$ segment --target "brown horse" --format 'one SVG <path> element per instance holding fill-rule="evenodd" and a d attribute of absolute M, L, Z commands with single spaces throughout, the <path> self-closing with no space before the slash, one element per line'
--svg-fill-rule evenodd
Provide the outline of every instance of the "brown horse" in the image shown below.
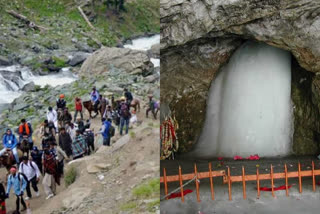
<path fill-rule="evenodd" d="M 94 110 L 94 106 L 91 101 L 83 101 L 83 106 L 88 110 L 90 117 L 90 118 L 94 118 L 99 114 L 97 113 L 94 117 L 92 117 L 92 113 Z M 102 115 L 101 108 L 100 104 L 98 107 L 98 112 L 100 112 L 101 116 Z"/>
<path fill-rule="evenodd" d="M 137 99 L 133 99 L 131 102 L 130 107 L 133 107 L 136 112 L 138 110 L 139 113 L 140 111 L 140 101 Z"/>
<path fill-rule="evenodd" d="M 8 171 L 9 171 L 11 167 L 15 164 L 16 164 L 16 161 L 13 154 L 11 150 L 7 150 L 1 157 L 0 155 L 0 164 L 6 168 L 7 170 Z M 23 155 L 23 153 L 19 148 L 17 149 L 18 153 L 19 159 L 21 159 Z"/>
<path fill-rule="evenodd" d="M 18 150 L 19 148 L 22 152 L 24 156 L 26 152 L 26 156 L 29 157 L 29 152 L 30 148 L 28 140 L 28 136 L 23 136 L 23 138 L 18 148 Z"/>

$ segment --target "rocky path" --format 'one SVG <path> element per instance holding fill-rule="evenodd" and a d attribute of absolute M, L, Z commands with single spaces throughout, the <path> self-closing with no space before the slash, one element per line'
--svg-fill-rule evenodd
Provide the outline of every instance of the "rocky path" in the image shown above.
<path fill-rule="evenodd" d="M 89 164 L 91 163 L 102 162 L 108 164 L 112 164 L 112 167 L 116 167 L 119 165 L 119 160 L 123 158 L 122 155 L 127 156 L 126 152 L 122 152 L 121 149 L 130 142 L 135 141 L 138 136 L 140 141 L 142 141 L 146 132 L 149 142 L 153 137 L 155 140 L 153 129 L 157 130 L 158 129 L 157 125 L 158 121 L 145 118 L 145 109 L 142 108 L 140 113 L 138 113 L 138 119 L 142 121 L 140 125 L 133 127 L 129 130 L 129 134 L 121 137 L 117 130 L 115 136 L 112 140 L 113 145 L 110 147 L 101 147 L 99 140 L 100 136 L 96 138 L 95 142 L 97 150 L 96 154 L 86 157 L 76 161 L 72 161 L 68 164 L 65 164 L 65 168 L 71 167 L 69 165 L 75 166 L 78 170 L 78 175 L 76 183 L 71 185 L 67 190 L 65 187 L 63 177 L 60 186 L 57 186 L 57 194 L 54 198 L 47 200 L 43 190 L 42 178 L 38 186 L 40 190 L 41 196 L 37 198 L 32 198 L 30 202 L 32 213 L 49 213 L 54 210 L 69 206 L 73 207 L 77 207 L 82 200 L 92 194 L 96 196 L 102 194 L 101 198 L 106 198 L 105 192 L 101 191 L 104 185 L 103 183 L 97 181 L 97 175 L 90 174 L 86 172 Z M 15 198 L 12 193 L 7 201 L 7 210 L 10 211 L 15 208 Z M 96 131 L 101 127 L 100 116 L 92 120 L 91 128 L 92 128 Z M 36 145 L 40 146 L 40 141 L 36 139 Z M 5 170 L 1 168 L 1 175 L 5 174 Z M 87 112 L 83 117 L 88 118 Z M 127 160 L 134 159 L 134 153 L 132 153 L 133 157 Z M 112 157 L 117 153 L 117 158 Z M 5 179 L 2 175 L 1 182 Z M 155 167 L 156 167 L 156 164 L 151 164 Z M 158 151 L 158 148 L 154 149 Z M 115 160 L 118 163 L 114 163 Z M 130 184 L 134 186 L 134 183 Z"/>

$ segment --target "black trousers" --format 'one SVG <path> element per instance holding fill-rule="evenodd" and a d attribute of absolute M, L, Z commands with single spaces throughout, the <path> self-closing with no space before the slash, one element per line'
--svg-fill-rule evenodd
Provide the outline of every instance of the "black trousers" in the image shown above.
<path fill-rule="evenodd" d="M 90 155 L 91 151 L 93 153 L 95 151 L 94 142 L 91 142 L 87 144 L 88 148 L 88 155 Z"/>
<path fill-rule="evenodd" d="M 98 113 L 98 106 L 100 102 L 101 101 L 96 101 L 94 104 L 93 108 L 94 108 L 95 113 Z"/>
<path fill-rule="evenodd" d="M 23 196 L 21 195 L 22 196 L 16 195 L 17 199 L 16 197 L 16 209 L 17 213 L 20 213 L 20 201 L 21 199 L 21 203 L 25 209 L 27 208 L 24 199 L 23 201 Z"/>
<path fill-rule="evenodd" d="M 32 187 L 36 193 L 37 192 L 38 192 L 37 182 L 36 178 L 37 179 L 35 175 L 30 181 L 27 181 L 27 185 L 26 189 L 27 195 L 30 199 L 32 197 L 30 185 L 31 182 Z"/>

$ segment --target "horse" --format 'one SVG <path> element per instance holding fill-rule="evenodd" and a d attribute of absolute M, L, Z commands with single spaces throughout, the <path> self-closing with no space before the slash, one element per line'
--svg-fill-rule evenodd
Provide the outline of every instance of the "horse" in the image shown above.
<path fill-rule="evenodd" d="M 16 164 L 16 161 L 14 157 L 13 152 L 9 149 L 1 156 L 0 157 L 0 164 L 6 168 L 9 173 L 10 168 L 15 164 Z M 23 155 L 23 153 L 20 148 L 17 148 L 19 159 L 21 159 Z"/>
<path fill-rule="evenodd" d="M 92 116 L 92 111 L 94 111 L 94 106 L 91 101 L 83 101 L 83 105 L 88 111 L 91 119 L 92 118 L 94 118 L 98 115 L 99 111 L 102 116 L 101 107 L 99 104 L 98 108 L 98 113 L 93 117 Z"/>
<path fill-rule="evenodd" d="M 29 152 L 30 148 L 28 140 L 28 136 L 23 136 L 23 138 L 19 146 L 19 148 L 22 152 L 23 156 L 26 152 L 27 155 L 25 156 L 29 157 Z"/>
<path fill-rule="evenodd" d="M 134 98 L 131 102 L 130 107 L 133 107 L 136 112 L 138 110 L 139 113 L 140 111 L 140 101 L 138 99 Z"/>

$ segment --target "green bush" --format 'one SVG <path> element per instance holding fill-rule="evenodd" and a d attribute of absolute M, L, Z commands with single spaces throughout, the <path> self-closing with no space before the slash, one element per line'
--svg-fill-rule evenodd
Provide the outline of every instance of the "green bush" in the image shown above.
<path fill-rule="evenodd" d="M 155 178 L 157 179 L 151 179 L 148 183 L 142 184 L 137 187 L 133 190 L 133 195 L 134 195 L 140 198 L 147 198 L 151 196 L 159 193 L 160 189 L 160 182 L 159 178 Z"/>
<path fill-rule="evenodd" d="M 76 168 L 72 166 L 65 174 L 64 181 L 65 179 L 65 186 L 67 187 L 73 183 L 75 182 L 77 176 L 77 172 Z"/>

